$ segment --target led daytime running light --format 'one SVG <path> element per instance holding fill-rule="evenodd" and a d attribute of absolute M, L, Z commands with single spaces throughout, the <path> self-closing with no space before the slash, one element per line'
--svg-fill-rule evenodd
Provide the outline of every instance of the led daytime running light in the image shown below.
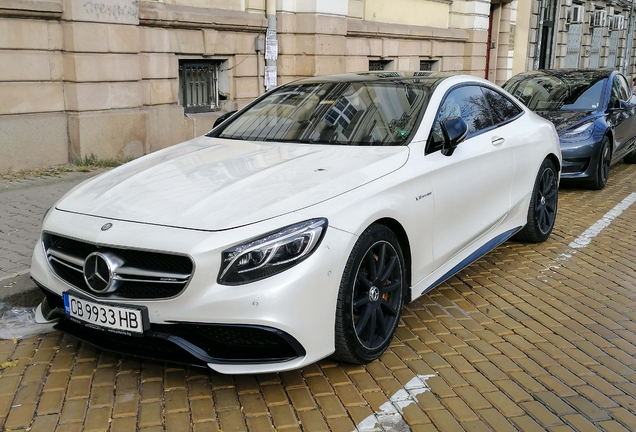
<path fill-rule="evenodd" d="M 307 221 L 287 227 L 260 238 L 253 240 L 226 250 L 222 254 L 222 266 L 219 278 L 219 283 L 236 284 L 247 283 L 253 280 L 246 274 L 254 272 L 255 281 L 283 271 L 301 261 L 314 251 L 323 236 L 328 224 L 326 219 L 320 218 Z M 244 280 L 232 280 L 240 279 L 239 275 L 243 276 Z M 295 246 L 295 242 L 301 242 Z"/>

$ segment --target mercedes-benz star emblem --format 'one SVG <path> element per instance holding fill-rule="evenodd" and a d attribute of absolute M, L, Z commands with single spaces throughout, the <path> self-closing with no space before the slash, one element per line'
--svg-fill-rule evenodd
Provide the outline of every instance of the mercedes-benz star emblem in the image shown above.
<path fill-rule="evenodd" d="M 102 231 L 106 231 L 110 229 L 113 225 L 112 223 L 108 223 L 104 224 L 101 228 Z"/>
<path fill-rule="evenodd" d="M 370 302 L 375 302 L 379 299 L 380 295 L 380 290 L 376 287 L 374 286 L 373 285 L 369 291 L 369 298 Z"/>
<path fill-rule="evenodd" d="M 113 266 L 108 257 L 98 252 L 92 252 L 86 259 L 83 266 L 84 279 L 91 290 L 96 293 L 104 293 L 108 291 L 112 284 L 113 272 Z"/>

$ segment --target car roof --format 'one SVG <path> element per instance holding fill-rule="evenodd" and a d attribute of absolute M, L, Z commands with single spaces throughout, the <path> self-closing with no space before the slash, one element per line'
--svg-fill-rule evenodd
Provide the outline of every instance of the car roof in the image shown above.
<path fill-rule="evenodd" d="M 300 79 L 289 84 L 309 84 L 335 82 L 392 82 L 401 81 L 405 82 L 426 81 L 427 85 L 431 85 L 448 78 L 459 75 L 455 73 L 445 72 L 415 71 L 380 71 L 376 72 L 369 72 L 347 73 L 329 75 Z"/>
<path fill-rule="evenodd" d="M 593 80 L 609 77 L 614 71 L 610 69 L 574 69 L 549 69 L 529 71 L 518 74 L 518 76 L 546 75 L 558 78 L 573 79 L 580 78 L 584 76 Z"/>

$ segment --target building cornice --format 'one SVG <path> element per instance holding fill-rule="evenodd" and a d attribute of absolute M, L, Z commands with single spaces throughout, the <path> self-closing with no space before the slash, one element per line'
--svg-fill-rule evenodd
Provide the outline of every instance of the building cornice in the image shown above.
<path fill-rule="evenodd" d="M 139 21 L 141 25 L 151 26 L 185 28 L 211 28 L 219 30 L 248 31 L 260 31 L 267 26 L 267 21 L 264 15 L 247 12 L 187 6 L 182 6 L 159 3 L 139 1 Z"/>
<path fill-rule="evenodd" d="M 63 12 L 62 0 L 3 0 L 0 4 L 0 16 L 26 18 L 60 19 Z"/>
<path fill-rule="evenodd" d="M 462 29 L 448 29 L 424 26 L 419 26 L 385 23 L 361 20 L 349 18 L 347 21 L 347 36 L 377 38 L 377 37 L 390 38 L 427 40 L 438 40 L 463 42 L 469 40 L 469 35 L 467 31 Z"/>

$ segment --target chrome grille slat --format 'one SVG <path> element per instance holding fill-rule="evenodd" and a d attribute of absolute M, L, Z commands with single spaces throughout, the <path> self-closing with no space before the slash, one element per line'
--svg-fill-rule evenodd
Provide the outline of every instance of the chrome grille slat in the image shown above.
<path fill-rule="evenodd" d="M 161 279 L 159 278 L 181 279 L 186 280 L 191 276 L 188 274 L 183 274 L 170 272 L 152 271 L 147 270 L 139 268 L 124 266 L 126 267 L 119 267 L 116 272 L 119 275 L 138 276 L 143 277 L 147 277 Z"/>
<path fill-rule="evenodd" d="M 162 299 L 176 297 L 186 288 L 193 274 L 194 265 L 190 257 L 160 252 L 131 249 L 89 243 L 44 232 L 42 239 L 49 266 L 56 275 L 70 285 L 95 297 L 113 299 Z M 88 256 L 97 252 L 113 257 L 120 263 L 118 267 L 113 268 L 112 280 L 118 282 L 115 291 L 102 292 L 93 292 L 88 286 L 84 277 L 84 262 Z"/>
<path fill-rule="evenodd" d="M 55 258 L 59 262 L 64 263 L 62 262 L 67 262 L 72 264 L 82 269 L 84 264 L 84 260 L 82 257 L 78 257 L 64 252 L 51 247 L 51 248 L 47 249 L 47 254 Z"/>
<path fill-rule="evenodd" d="M 70 269 L 71 269 L 80 273 L 83 271 L 82 268 L 77 268 L 77 267 L 51 255 L 51 256 L 48 257 L 49 261 L 53 261 L 65 266 Z"/>
<path fill-rule="evenodd" d="M 124 278 L 117 275 L 116 275 L 112 278 L 115 280 L 126 282 L 140 282 L 147 283 L 170 284 L 184 284 L 188 282 L 186 281 L 180 281 L 174 280 L 170 281 L 160 280 L 144 279 L 140 279 Z"/>

